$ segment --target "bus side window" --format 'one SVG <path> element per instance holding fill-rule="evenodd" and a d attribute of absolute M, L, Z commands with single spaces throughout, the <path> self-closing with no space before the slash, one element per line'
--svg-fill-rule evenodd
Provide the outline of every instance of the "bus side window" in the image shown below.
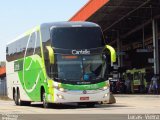
<path fill-rule="evenodd" d="M 35 41 L 36 39 L 35 44 L 35 54 L 39 55 L 40 56 L 41 56 L 41 52 L 40 43 L 40 32 L 38 31 L 35 33 L 36 35 Z"/>
<path fill-rule="evenodd" d="M 34 54 L 34 50 L 35 40 L 35 32 L 31 34 L 28 40 L 28 46 L 27 50 L 26 57 Z"/>

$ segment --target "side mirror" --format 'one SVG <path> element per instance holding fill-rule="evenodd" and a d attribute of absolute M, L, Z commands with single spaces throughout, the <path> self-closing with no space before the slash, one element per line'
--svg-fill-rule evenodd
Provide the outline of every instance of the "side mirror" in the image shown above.
<path fill-rule="evenodd" d="M 111 57 L 111 62 L 116 62 L 116 53 L 114 48 L 109 45 L 105 45 L 105 49 L 108 49 L 110 51 Z"/>
<path fill-rule="evenodd" d="M 50 64 L 54 64 L 54 51 L 51 46 L 46 46 L 46 48 L 48 51 L 49 60 Z"/>

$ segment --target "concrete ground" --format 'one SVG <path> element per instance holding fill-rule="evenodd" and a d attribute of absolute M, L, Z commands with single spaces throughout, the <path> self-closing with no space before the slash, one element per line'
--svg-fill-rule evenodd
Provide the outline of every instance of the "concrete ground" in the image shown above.
<path fill-rule="evenodd" d="M 40 103 L 32 103 L 32 105 L 30 106 L 16 106 L 13 101 L 0 100 L 0 113 L 8 112 L 10 113 L 15 112 L 24 114 L 28 113 L 26 114 L 135 114 L 133 113 L 138 114 L 155 113 L 159 113 L 160 115 L 160 96 L 158 95 L 115 95 L 116 101 L 116 103 L 114 104 L 97 105 L 93 108 L 88 108 L 85 106 L 80 106 L 80 107 L 75 104 L 59 105 L 53 105 L 52 108 L 46 109 L 42 108 L 42 104 Z"/>
<path fill-rule="evenodd" d="M 96 117 L 100 116 L 101 120 L 108 118 L 110 118 L 110 120 L 115 117 L 125 119 L 130 119 L 127 117 L 131 117 L 127 115 L 138 114 L 159 114 L 159 120 L 160 118 L 160 96 L 158 95 L 115 95 L 116 101 L 116 103 L 114 104 L 97 105 L 93 108 L 88 108 L 85 106 L 77 106 L 76 104 L 54 105 L 50 108 L 46 109 L 42 108 L 42 104 L 40 103 L 32 103 L 32 105 L 30 106 L 16 106 L 13 101 L 0 100 L 0 113 L 3 117 L 6 114 L 13 114 L 17 115 L 28 114 L 26 115 L 32 114 L 33 116 L 38 114 L 38 115 L 38 119 L 40 120 L 41 117 L 39 117 L 40 115 L 43 118 L 46 114 L 48 119 L 49 119 L 49 116 L 54 114 L 55 116 L 58 114 L 57 118 L 58 117 L 62 115 L 72 114 L 74 117 L 74 114 L 76 119 L 77 117 L 77 113 L 79 117 L 77 118 L 81 118 L 80 116 L 84 115 L 88 118 L 91 118 L 92 116 L 92 120 L 100 119 Z M 67 117 L 71 117 L 70 115 Z M 90 116 L 87 117 L 87 114 L 88 115 Z M 145 118 L 144 115 L 143 118 Z M 35 120 L 37 118 L 36 116 Z M 119 116 L 122 115 L 121 117 Z"/>

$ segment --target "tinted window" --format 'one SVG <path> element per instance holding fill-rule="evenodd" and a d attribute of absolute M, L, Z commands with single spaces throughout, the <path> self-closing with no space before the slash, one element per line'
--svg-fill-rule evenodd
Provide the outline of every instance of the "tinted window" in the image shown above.
<path fill-rule="evenodd" d="M 40 41 L 39 32 L 35 32 L 31 34 L 29 38 L 27 50 L 26 56 L 30 56 L 36 54 L 40 55 L 41 51 L 40 53 Z"/>
<path fill-rule="evenodd" d="M 36 34 L 35 32 L 33 33 L 29 36 L 29 40 L 28 43 L 26 56 L 29 56 L 34 54 L 34 47 L 36 43 L 35 39 L 36 37 L 35 33 Z"/>
<path fill-rule="evenodd" d="M 104 43 L 102 33 L 100 28 L 98 27 L 68 27 L 64 28 L 53 28 L 51 31 L 51 37 L 53 46 L 57 48 L 72 49 L 85 49 L 101 47 L 105 44 Z"/>
<path fill-rule="evenodd" d="M 6 55 L 7 61 L 11 61 L 25 57 L 24 56 L 26 47 L 28 39 L 29 36 L 24 36 L 26 37 L 21 38 L 18 40 L 12 43 L 7 46 L 7 57 Z"/>
<path fill-rule="evenodd" d="M 29 35 L 19 39 L 19 40 L 16 41 L 8 45 L 6 51 L 6 55 L 7 61 L 11 61 L 23 58 L 25 54 L 27 44 L 28 42 L 28 47 L 26 55 L 27 56 L 35 54 L 37 54 L 41 56 L 40 43 L 40 39 L 39 32 L 34 32 L 30 37 Z"/>
<path fill-rule="evenodd" d="M 37 34 L 35 49 L 35 54 L 38 54 L 40 57 L 41 55 L 40 42 L 40 33 L 38 31 Z"/>

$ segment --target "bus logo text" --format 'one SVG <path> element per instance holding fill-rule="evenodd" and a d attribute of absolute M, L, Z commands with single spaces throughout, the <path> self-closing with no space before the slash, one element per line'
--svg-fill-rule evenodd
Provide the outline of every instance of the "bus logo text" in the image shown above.
<path fill-rule="evenodd" d="M 74 55 L 78 55 L 82 54 L 86 55 L 90 54 L 90 50 L 89 52 L 86 48 L 85 50 L 72 50 L 72 54 Z"/>

